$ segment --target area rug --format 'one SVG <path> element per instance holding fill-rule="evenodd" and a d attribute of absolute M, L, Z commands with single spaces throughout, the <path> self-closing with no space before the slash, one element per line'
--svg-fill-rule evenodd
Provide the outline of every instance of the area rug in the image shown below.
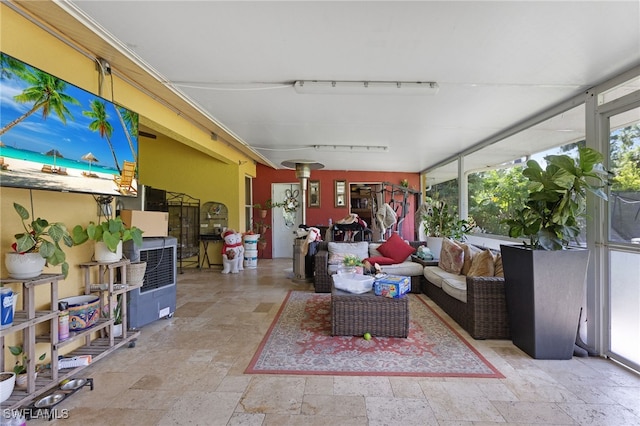
<path fill-rule="evenodd" d="M 458 333 L 444 322 L 436 312 L 419 295 L 409 294 L 410 324 L 408 338 L 375 337 L 367 341 L 361 336 L 331 336 L 330 307 L 331 295 L 299 291 L 290 291 L 245 372 L 249 374 L 265 374 L 377 376 L 450 377 L 504 378 L 502 374 L 493 366 Z"/>

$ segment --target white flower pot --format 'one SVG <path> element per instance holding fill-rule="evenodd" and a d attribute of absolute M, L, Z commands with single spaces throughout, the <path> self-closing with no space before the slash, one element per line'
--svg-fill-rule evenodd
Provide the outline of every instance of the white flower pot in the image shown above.
<path fill-rule="evenodd" d="M 23 254 L 12 252 L 7 252 L 5 258 L 5 265 L 9 276 L 16 279 L 27 279 L 36 277 L 42 274 L 46 261 L 39 253 L 23 253 Z"/>
<path fill-rule="evenodd" d="M 11 395 L 14 389 L 16 376 L 14 372 L 5 371 L 0 373 L 0 376 L 6 375 L 10 377 L 0 381 L 0 404 L 7 400 Z"/>
<path fill-rule="evenodd" d="M 123 325 L 121 324 L 116 324 L 113 326 L 114 336 L 115 337 L 121 337 L 123 333 Z"/>
<path fill-rule="evenodd" d="M 27 389 L 28 375 L 27 373 L 22 373 L 24 374 L 20 374 L 16 375 L 15 382 L 15 388 L 18 389 Z M 37 370 L 34 374 L 34 378 L 37 378 L 38 373 Z"/>
<path fill-rule="evenodd" d="M 106 244 L 100 241 L 95 243 L 95 250 L 94 257 L 97 262 L 106 263 L 110 263 L 117 262 L 122 259 L 122 241 L 119 242 L 115 253 L 110 251 Z"/>
<path fill-rule="evenodd" d="M 431 251 L 433 255 L 435 260 L 441 259 L 440 258 L 440 253 L 441 251 L 443 238 L 441 237 L 433 237 L 427 236 L 429 237 L 426 237 L 427 246 Z"/>

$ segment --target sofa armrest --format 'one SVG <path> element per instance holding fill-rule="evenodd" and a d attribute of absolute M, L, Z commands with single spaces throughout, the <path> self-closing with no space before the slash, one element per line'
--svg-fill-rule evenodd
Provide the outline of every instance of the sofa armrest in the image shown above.
<path fill-rule="evenodd" d="M 467 277 L 467 306 L 469 318 L 469 332 L 475 339 L 506 339 L 510 337 L 509 324 L 506 305 L 504 277 Z"/>
<path fill-rule="evenodd" d="M 331 286 L 332 282 L 331 277 L 328 270 L 328 264 L 329 252 L 326 250 L 319 250 L 316 254 L 314 258 L 314 284 L 315 292 L 321 293 L 326 293 L 331 292 Z"/>

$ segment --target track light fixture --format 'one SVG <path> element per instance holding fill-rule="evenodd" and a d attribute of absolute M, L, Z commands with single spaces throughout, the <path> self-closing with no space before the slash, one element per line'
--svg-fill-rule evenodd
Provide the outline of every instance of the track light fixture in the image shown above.
<path fill-rule="evenodd" d="M 395 81 L 346 81 L 324 80 L 299 80 L 294 83 L 294 90 L 300 94 L 341 94 L 362 95 L 366 94 L 385 95 L 435 95 L 439 89 L 437 82 L 417 82 Z"/>
<path fill-rule="evenodd" d="M 362 145 L 313 145 L 313 148 L 318 151 L 333 152 L 370 152 L 375 153 L 384 152 L 388 152 L 389 148 L 388 146 Z"/>

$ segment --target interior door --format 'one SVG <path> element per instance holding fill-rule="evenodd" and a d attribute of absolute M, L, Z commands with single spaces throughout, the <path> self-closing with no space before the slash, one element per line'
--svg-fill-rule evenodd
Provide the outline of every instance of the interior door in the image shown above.
<path fill-rule="evenodd" d="M 290 208 L 276 207 L 272 210 L 272 240 L 273 250 L 272 254 L 273 258 L 293 258 L 293 253 L 294 231 L 298 229 L 302 219 L 302 215 L 301 211 L 302 205 L 301 192 L 299 183 L 276 183 L 272 185 L 272 198 L 274 202 L 286 203 Z"/>

